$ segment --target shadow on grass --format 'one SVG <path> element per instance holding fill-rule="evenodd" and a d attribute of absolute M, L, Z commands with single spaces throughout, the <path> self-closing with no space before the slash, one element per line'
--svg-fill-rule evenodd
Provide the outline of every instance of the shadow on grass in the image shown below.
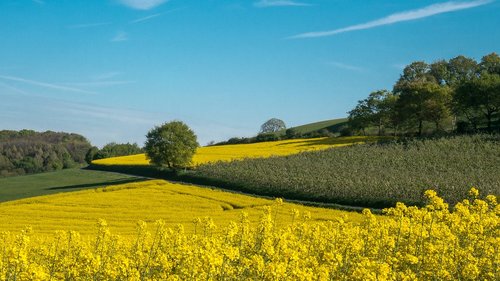
<path fill-rule="evenodd" d="M 94 188 L 111 185 L 116 185 L 129 183 L 140 182 L 149 180 L 149 179 L 141 177 L 133 177 L 135 178 L 130 178 L 113 180 L 101 182 L 84 184 L 72 185 L 54 187 L 46 188 L 46 190 L 62 190 L 71 189 L 90 188 Z"/>

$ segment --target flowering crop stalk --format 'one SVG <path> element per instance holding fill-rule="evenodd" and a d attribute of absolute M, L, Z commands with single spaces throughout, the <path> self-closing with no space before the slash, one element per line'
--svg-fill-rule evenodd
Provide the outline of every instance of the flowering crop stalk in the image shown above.
<path fill-rule="evenodd" d="M 484 200 L 477 198 L 472 204 L 465 199 L 450 210 L 435 196 L 429 206 L 419 208 L 400 205 L 385 211 L 386 216 L 376 216 L 365 210 L 365 221 L 361 223 L 345 222 L 341 217 L 335 221 L 321 222 L 307 221 L 307 214 L 300 223 L 278 227 L 272 208 L 265 208 L 258 227 L 251 227 L 245 214 L 240 215 L 239 223 L 231 223 L 219 232 L 215 232 L 215 226 L 209 218 L 203 219 L 202 225 L 207 235 L 186 234 L 181 225 L 174 229 L 166 228 L 161 220 L 157 222 L 152 236 L 149 232 L 145 222 L 138 223 L 136 238 L 119 237 L 111 233 L 103 220 L 97 226 L 97 234 L 88 240 L 81 237 L 75 232 L 59 232 L 51 238 L 37 237 L 24 229 L 19 235 L 4 233 L 0 235 L 0 279 L 5 280 L 250 280 L 455 280 L 500 280 L 498 271 L 500 238 L 500 208 L 492 196 Z"/>

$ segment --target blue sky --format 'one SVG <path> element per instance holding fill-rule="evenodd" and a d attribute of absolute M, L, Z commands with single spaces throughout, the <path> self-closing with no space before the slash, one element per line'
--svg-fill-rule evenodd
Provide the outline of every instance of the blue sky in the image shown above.
<path fill-rule="evenodd" d="M 184 121 L 195 131 L 201 144 L 237 136 L 250 136 L 257 133 L 261 124 L 271 117 L 281 118 L 290 126 L 346 116 L 346 112 L 373 90 L 391 88 L 404 66 L 416 60 L 432 61 L 451 58 L 461 54 L 479 60 L 483 55 L 500 50 L 500 1 L 477 0 L 455 1 L 314 0 L 191 0 L 1 0 L 0 8 L 0 129 L 24 129 L 65 131 L 83 134 L 95 145 L 101 146 L 109 142 L 136 142 L 142 145 L 147 131 L 156 125 L 175 119 Z"/>

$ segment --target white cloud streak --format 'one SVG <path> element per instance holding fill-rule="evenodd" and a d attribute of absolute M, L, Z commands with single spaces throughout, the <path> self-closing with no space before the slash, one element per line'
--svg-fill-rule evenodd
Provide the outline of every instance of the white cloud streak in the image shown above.
<path fill-rule="evenodd" d="M 27 79 L 19 77 L 12 76 L 0 75 L 0 79 L 2 79 L 32 85 L 56 90 L 73 92 L 80 93 L 91 94 L 95 94 L 94 92 L 88 91 L 81 89 L 56 84 L 37 81 Z"/>
<path fill-rule="evenodd" d="M 130 22 L 130 24 L 133 24 L 142 22 L 153 19 L 154 18 L 158 17 L 162 15 L 161 13 L 157 13 L 159 14 L 155 14 L 151 15 L 136 19 Z"/>
<path fill-rule="evenodd" d="M 169 1 L 170 0 L 118 0 L 120 3 L 128 7 L 133 9 L 144 10 L 149 10 L 161 5 Z"/>
<path fill-rule="evenodd" d="M 26 95 L 28 94 L 24 91 L 18 88 L 12 86 L 8 84 L 1 82 L 0 81 L 0 86 L 11 91 L 12 91 L 16 92 L 20 94 Z"/>
<path fill-rule="evenodd" d="M 289 37 L 290 39 L 307 38 L 311 38 L 331 36 L 352 31 L 369 29 L 381 26 L 419 19 L 428 17 L 440 14 L 473 8 L 491 3 L 495 0 L 475 0 L 477 1 L 460 2 L 452 1 L 430 5 L 419 9 L 411 10 L 392 14 L 386 17 L 360 24 L 350 26 L 343 28 L 326 31 L 313 32 L 303 33 Z"/>
<path fill-rule="evenodd" d="M 257 7 L 261 8 L 272 7 L 291 6 L 310 6 L 310 4 L 295 1 L 289 0 L 261 0 L 256 2 L 255 1 L 254 6 Z"/>
<path fill-rule="evenodd" d="M 136 19 L 129 22 L 129 24 L 134 24 L 150 20 L 163 15 L 175 12 L 181 10 L 185 9 L 185 7 L 182 7 L 173 9 L 160 13 L 158 13 Z"/>

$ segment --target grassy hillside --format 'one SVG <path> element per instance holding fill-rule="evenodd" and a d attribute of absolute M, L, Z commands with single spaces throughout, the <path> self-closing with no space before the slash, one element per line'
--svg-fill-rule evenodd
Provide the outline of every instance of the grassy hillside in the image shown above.
<path fill-rule="evenodd" d="M 248 213 L 250 221 L 256 222 L 263 211 L 263 207 L 273 205 L 275 201 L 189 185 L 175 184 L 160 180 L 145 181 L 111 186 L 103 188 L 56 194 L 0 203 L 0 231 L 18 231 L 28 225 L 32 226 L 34 231 L 38 233 L 51 233 L 56 230 L 74 230 L 84 234 L 90 234 L 95 233 L 95 225 L 98 219 L 105 219 L 113 231 L 122 235 L 133 235 L 136 230 L 136 223 L 140 220 L 148 222 L 153 222 L 160 219 L 164 220 L 168 227 L 173 227 L 177 224 L 182 224 L 189 232 L 194 229 L 193 219 L 200 217 L 210 216 L 218 226 L 225 226 L 231 221 L 238 221 L 242 211 Z M 301 206 L 294 204 L 286 203 L 282 206 L 275 209 L 279 218 L 280 223 L 289 223 L 292 219 L 292 209 L 297 209 L 302 212 L 307 211 L 311 213 L 312 220 L 329 220 L 346 215 L 348 219 L 356 221 L 361 218 L 361 214 L 336 210 Z"/>
<path fill-rule="evenodd" d="M 298 133 L 305 134 L 318 131 L 325 129 L 332 131 L 336 131 L 339 127 L 346 124 L 348 120 L 347 118 L 342 118 L 338 119 L 335 119 L 322 121 L 303 125 L 294 127 L 291 129 L 295 129 Z"/>
<path fill-rule="evenodd" d="M 419 140 L 382 145 L 359 145 L 265 159 L 251 159 L 200 166 L 192 173 L 200 178 L 212 180 L 215 184 L 261 194 L 306 200 L 329 202 L 358 206 L 385 207 L 394 205 L 398 201 L 413 204 L 423 204 L 423 191 L 429 189 L 434 189 L 450 203 L 454 203 L 467 196 L 467 192 L 473 185 L 486 193 L 500 195 L 500 136 L 476 135 L 433 140 Z"/>
<path fill-rule="evenodd" d="M 269 142 L 262 142 L 258 143 L 200 147 L 197 151 L 193 159 L 194 166 L 213 162 L 239 160 L 247 158 L 264 158 L 274 156 L 281 156 L 295 154 L 306 151 L 318 150 L 355 144 L 370 142 L 387 139 L 388 138 L 372 137 L 356 136 L 354 137 L 324 138 L 306 139 L 297 139 Z M 95 160 L 91 163 L 95 165 L 150 165 L 144 154 L 138 154 L 129 156 L 117 157 Z"/>
<path fill-rule="evenodd" d="M 24 176 L 20 176 L 4 178 L 0 178 L 0 202 L 62 192 L 75 191 L 84 189 L 101 187 L 110 185 L 145 180 L 139 177 L 108 172 L 76 169 L 68 169 L 59 171 Z"/>

